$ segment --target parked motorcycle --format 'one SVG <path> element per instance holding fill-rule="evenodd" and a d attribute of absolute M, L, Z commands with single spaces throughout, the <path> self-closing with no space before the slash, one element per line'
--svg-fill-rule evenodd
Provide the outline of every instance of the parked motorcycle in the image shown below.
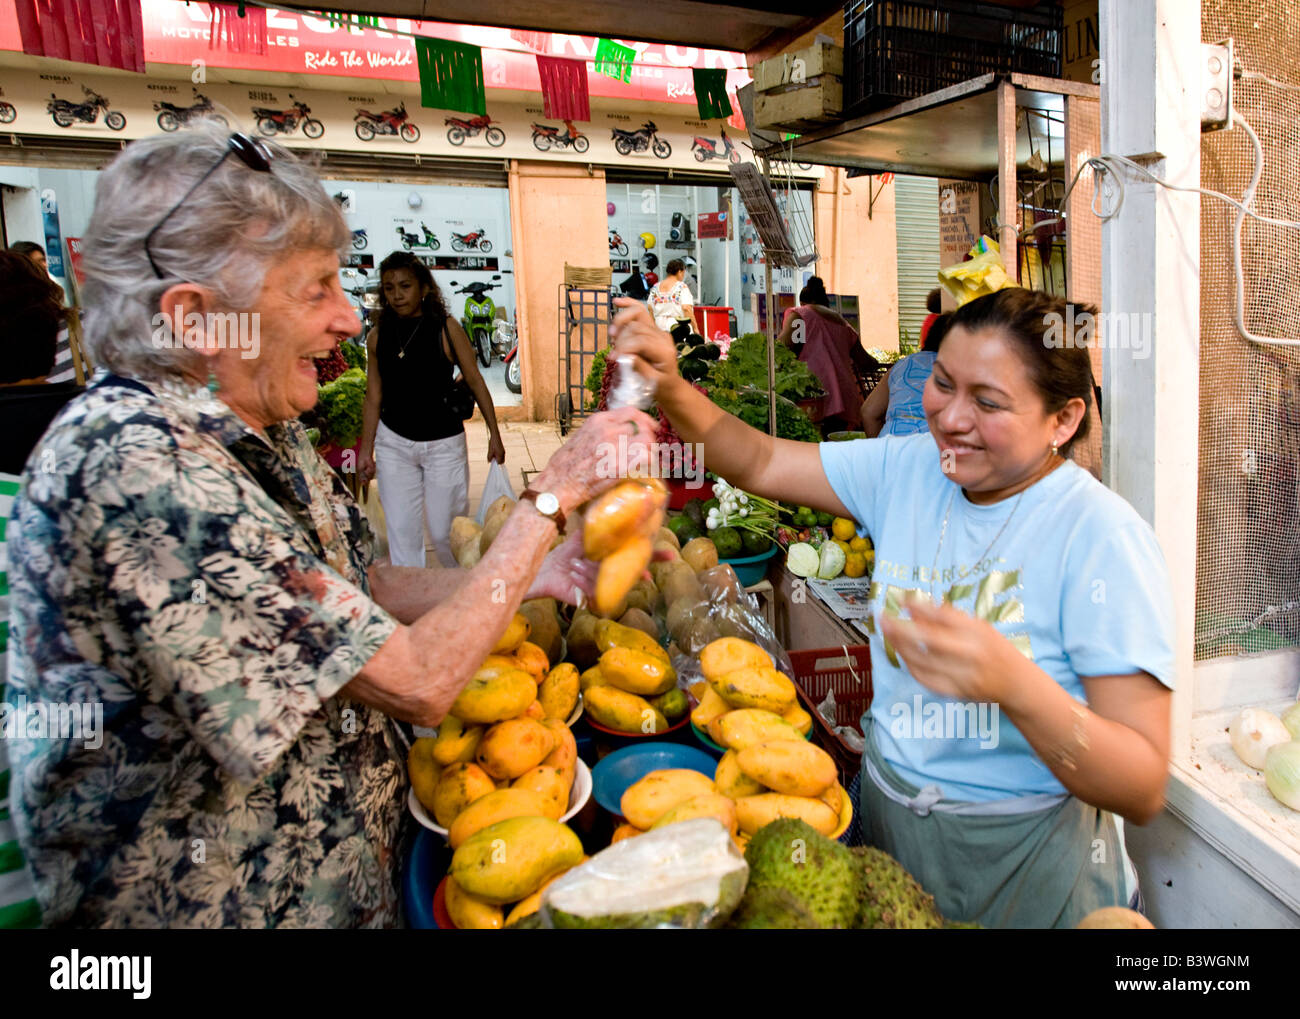
<path fill-rule="evenodd" d="M 398 107 L 392 110 L 373 113 L 360 108 L 355 115 L 355 133 L 360 140 L 369 141 L 378 135 L 398 135 L 406 142 L 413 143 L 419 140 L 420 134 L 418 127 L 409 122 L 404 100 Z"/>
<path fill-rule="evenodd" d="M 225 117 L 217 113 L 210 99 L 194 89 L 195 103 L 187 107 L 175 105 L 165 101 L 157 101 L 153 103 L 153 108 L 158 111 L 157 122 L 160 128 L 167 132 L 174 132 L 182 126 L 188 126 L 191 122 L 207 117 L 218 122 L 224 127 L 230 127 Z"/>
<path fill-rule="evenodd" d="M 105 123 L 111 130 L 120 131 L 126 126 L 126 117 L 118 111 L 109 111 L 109 103 L 107 99 L 83 85 L 82 90 L 87 99 L 79 103 L 59 98 L 52 93 L 47 108 L 55 124 L 63 128 L 70 127 L 76 121 L 95 123 L 102 109 Z"/>
<path fill-rule="evenodd" d="M 620 256 L 627 256 L 628 252 L 628 247 L 616 230 L 609 229 L 609 250 L 616 253 Z"/>
<path fill-rule="evenodd" d="M 585 153 L 589 147 L 589 139 L 577 130 L 571 121 L 565 121 L 566 132 L 562 133 L 560 128 L 551 125 L 532 123 L 532 140 L 538 151 L 547 151 L 552 147 L 561 148 L 570 148 L 579 153 Z"/>
<path fill-rule="evenodd" d="M 368 238 L 365 228 L 359 228 L 352 231 L 352 246 L 354 250 L 364 250 L 368 244 Z"/>
<path fill-rule="evenodd" d="M 693 139 L 692 150 L 697 161 L 704 162 L 714 159 L 727 159 L 733 164 L 741 162 L 741 156 L 737 148 L 723 129 L 721 133 L 721 140 L 724 147 L 723 151 L 718 151 L 717 144 L 710 138 L 697 136 Z"/>
<path fill-rule="evenodd" d="M 449 142 L 454 145 L 461 146 L 467 137 L 474 137 L 483 131 L 489 145 L 496 147 L 503 145 L 506 139 L 505 133 L 498 127 L 493 124 L 490 116 L 482 115 L 468 120 L 454 117 L 446 118 L 445 123 L 448 127 L 447 136 Z"/>
<path fill-rule="evenodd" d="M 499 323 L 499 325 L 509 325 L 510 333 L 513 340 L 513 345 L 503 358 L 506 369 L 506 385 L 510 392 L 517 394 L 522 392 L 521 367 L 521 362 L 519 355 L 517 332 L 514 326 L 507 323 Z"/>
<path fill-rule="evenodd" d="M 361 284 L 343 288 L 356 302 L 356 311 L 361 322 L 361 328 L 357 336 L 363 339 L 371 327 L 377 323 L 380 309 L 379 294 L 379 281 L 369 282 L 365 269 L 348 267 L 341 270 L 341 274 L 349 282 Z"/>
<path fill-rule="evenodd" d="M 650 149 L 657 158 L 666 159 L 672 154 L 671 144 L 657 136 L 657 127 L 652 121 L 648 121 L 635 131 L 628 131 L 616 128 L 612 129 L 612 137 L 617 153 L 625 156 L 635 152 L 643 152 Z"/>
<path fill-rule="evenodd" d="M 479 361 L 484 368 L 490 366 L 492 355 L 492 333 L 494 328 L 496 307 L 488 292 L 503 285 L 494 281 L 501 279 L 500 275 L 494 275 L 492 283 L 474 282 L 452 293 L 467 295 L 461 324 L 475 349 Z M 453 287 L 459 286 L 458 281 L 450 281 Z"/>
<path fill-rule="evenodd" d="M 16 108 L 7 102 L 0 101 L 0 123 L 10 123 L 14 121 L 16 117 Z"/>
<path fill-rule="evenodd" d="M 324 132 L 324 126 L 320 120 L 310 117 L 310 108 L 303 102 L 294 100 L 290 110 L 273 110 L 266 108 L 253 108 L 251 112 L 256 119 L 258 132 L 267 137 L 277 134 L 290 134 L 294 132 L 301 121 L 304 136 L 313 139 L 320 138 Z"/>
<path fill-rule="evenodd" d="M 452 230 L 452 237 L 451 246 L 454 251 L 478 250 L 486 254 L 492 250 L 492 243 L 484 236 L 485 231 L 482 227 L 475 231 L 467 234 L 458 234 Z"/>
<path fill-rule="evenodd" d="M 405 231 L 400 225 L 396 227 L 402 247 L 410 252 L 413 248 L 422 247 L 431 250 L 438 250 L 441 245 L 438 239 L 422 220 L 420 224 L 422 235 L 411 232 Z"/>

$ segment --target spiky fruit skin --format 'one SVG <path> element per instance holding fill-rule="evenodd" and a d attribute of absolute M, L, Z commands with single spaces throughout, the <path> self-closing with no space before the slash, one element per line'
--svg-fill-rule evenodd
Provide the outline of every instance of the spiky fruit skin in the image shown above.
<path fill-rule="evenodd" d="M 873 847 L 850 849 L 861 869 L 862 897 L 857 926 L 862 929 L 942 929 L 944 922 L 932 896 L 925 893 L 921 886 L 899 863 L 886 853 Z"/>
<path fill-rule="evenodd" d="M 823 929 L 816 917 L 788 890 L 776 885 L 756 885 L 751 883 L 738 909 L 732 916 L 728 925 L 731 929 L 744 930 L 795 929 Z"/>
<path fill-rule="evenodd" d="M 834 929 L 851 929 L 858 917 L 861 892 L 861 873 L 859 863 L 848 848 L 824 836 L 802 820 L 782 818 L 761 828 L 751 839 L 744 853 L 750 868 L 750 888 L 756 890 L 764 886 L 776 886 L 785 890 L 814 921 L 816 927 Z"/>

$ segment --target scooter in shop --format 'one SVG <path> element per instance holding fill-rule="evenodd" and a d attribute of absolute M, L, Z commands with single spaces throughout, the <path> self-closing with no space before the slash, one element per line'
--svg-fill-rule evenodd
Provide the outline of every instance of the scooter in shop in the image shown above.
<path fill-rule="evenodd" d="M 517 331 L 514 326 L 507 323 L 499 323 L 499 325 L 508 325 L 513 339 L 513 344 L 508 352 L 503 358 L 506 368 L 505 381 L 510 392 L 520 394 L 522 390 L 521 363 L 518 344 Z"/>
<path fill-rule="evenodd" d="M 493 350 L 492 339 L 495 320 L 496 305 L 487 292 L 504 286 L 497 282 L 501 277 L 495 274 L 491 283 L 476 281 L 452 292 L 467 295 L 461 323 L 475 350 L 480 364 L 486 368 L 491 364 Z M 461 285 L 453 280 L 451 286 L 456 287 Z"/>

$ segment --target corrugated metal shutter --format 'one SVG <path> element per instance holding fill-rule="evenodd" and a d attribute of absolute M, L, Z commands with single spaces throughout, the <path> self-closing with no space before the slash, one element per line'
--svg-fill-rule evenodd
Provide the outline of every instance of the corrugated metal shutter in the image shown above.
<path fill-rule="evenodd" d="M 897 249 L 900 340 L 904 329 L 914 344 L 919 342 L 920 326 L 928 313 L 925 304 L 927 294 L 938 285 L 937 274 L 940 267 L 938 193 L 937 178 L 900 176 L 894 179 Z"/>

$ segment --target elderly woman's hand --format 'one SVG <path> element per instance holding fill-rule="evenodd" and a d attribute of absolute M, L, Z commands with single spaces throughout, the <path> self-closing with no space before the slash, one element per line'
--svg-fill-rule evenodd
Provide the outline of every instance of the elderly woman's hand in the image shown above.
<path fill-rule="evenodd" d="M 656 431 L 655 423 L 646 413 L 630 408 L 595 414 L 552 456 L 546 467 L 530 485 L 536 490 L 553 492 L 560 501 L 563 510 L 567 515 L 628 474 L 628 465 L 649 465 L 649 448 Z"/>
<path fill-rule="evenodd" d="M 671 336 L 658 328 L 645 305 L 628 298 L 617 298 L 614 303 L 622 308 L 610 328 L 610 337 L 616 339 L 617 354 L 633 354 L 638 360 L 637 366 L 641 373 L 653 382 L 657 393 L 660 388 L 678 377 L 676 347 Z"/>

